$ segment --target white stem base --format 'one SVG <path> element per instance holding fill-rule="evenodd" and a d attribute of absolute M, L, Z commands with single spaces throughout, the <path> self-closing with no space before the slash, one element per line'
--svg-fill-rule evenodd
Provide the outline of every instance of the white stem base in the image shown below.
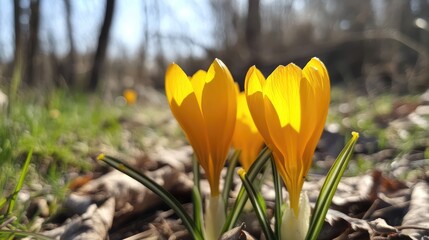
<path fill-rule="evenodd" d="M 217 196 L 211 196 L 207 199 L 206 206 L 206 210 L 204 219 L 205 225 L 205 240 L 217 240 L 221 236 L 221 232 L 225 221 L 225 206 L 221 195 Z"/>
<path fill-rule="evenodd" d="M 295 216 L 294 210 L 287 206 L 283 215 L 281 231 L 282 240 L 304 240 L 308 231 L 309 226 L 310 222 L 310 217 L 311 211 L 309 202 L 307 194 L 305 192 L 301 192 L 300 199 L 299 208 L 299 212 L 298 216 Z"/>

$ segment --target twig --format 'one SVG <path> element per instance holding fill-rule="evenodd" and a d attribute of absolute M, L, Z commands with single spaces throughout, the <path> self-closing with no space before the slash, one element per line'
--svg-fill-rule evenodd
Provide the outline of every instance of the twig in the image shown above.
<path fill-rule="evenodd" d="M 403 226 L 395 226 L 395 228 L 399 230 L 410 229 L 415 229 L 420 230 L 429 231 L 429 227 L 420 226 L 416 225 L 405 225 Z"/>
<path fill-rule="evenodd" d="M 0 229 L 1 229 L 6 226 L 10 223 L 16 220 L 17 218 L 14 216 L 11 217 L 5 221 L 1 224 L 0 225 Z"/>

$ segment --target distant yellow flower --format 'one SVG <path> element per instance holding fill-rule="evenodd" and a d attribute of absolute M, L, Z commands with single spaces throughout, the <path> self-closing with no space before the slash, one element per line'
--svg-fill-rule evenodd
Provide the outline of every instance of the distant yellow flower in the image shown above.
<path fill-rule="evenodd" d="M 272 150 L 276 166 L 286 186 L 289 193 L 290 207 L 297 218 L 299 214 L 300 195 L 304 179 L 308 172 L 312 162 L 312 157 L 319 139 L 322 133 L 327 116 L 330 99 L 330 85 L 328 73 L 323 63 L 318 58 L 314 58 L 302 69 L 292 63 L 285 66 L 278 66 L 266 80 L 255 67 L 251 67 L 246 75 L 245 90 L 250 111 L 257 127 L 268 147 Z"/>
<path fill-rule="evenodd" d="M 219 180 L 221 171 L 225 163 L 230 146 L 236 119 L 237 103 L 237 95 L 233 79 L 228 69 L 221 60 L 217 59 L 213 61 L 207 72 L 201 70 L 196 73 L 190 79 L 185 73 L 177 64 L 171 64 L 167 70 L 166 74 L 165 85 L 167 98 L 172 112 L 180 125 L 193 148 L 200 164 L 204 170 L 210 186 L 212 196 L 219 196 Z"/>
<path fill-rule="evenodd" d="M 251 165 L 256 158 L 263 144 L 263 140 L 251 116 L 247 103 L 246 97 L 243 91 L 238 95 L 237 110 L 237 118 L 234 132 L 232 140 L 232 144 L 234 148 L 241 151 L 239 159 L 241 164 L 246 171 L 248 171 Z"/>
<path fill-rule="evenodd" d="M 132 105 L 136 103 L 137 99 L 137 92 L 135 90 L 131 89 L 125 89 L 123 93 L 123 96 L 127 104 Z"/>

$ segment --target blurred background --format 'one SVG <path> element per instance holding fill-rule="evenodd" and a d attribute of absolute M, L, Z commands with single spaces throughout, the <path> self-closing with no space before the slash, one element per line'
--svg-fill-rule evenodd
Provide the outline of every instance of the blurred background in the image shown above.
<path fill-rule="evenodd" d="M 412 226 L 416 224 L 401 220 L 410 207 L 400 199 L 413 199 L 416 194 L 398 195 L 405 188 L 396 179 L 419 182 L 429 175 L 429 0 L 131 0 L 0 0 L 0 230 L 5 230 L 13 220 L 13 229 L 39 232 L 61 229 L 70 222 L 73 227 L 79 214 L 86 222 L 88 211 L 74 208 L 90 203 L 106 203 L 99 196 L 117 196 L 112 228 L 107 233 L 112 240 L 144 231 L 162 232 L 152 226 L 166 226 L 166 219 L 176 216 L 148 203 L 152 199 L 135 195 L 139 190 L 122 188 L 133 185 L 103 178 L 111 169 L 93 158 L 101 152 L 123 159 L 139 169 L 158 177 L 170 171 L 178 181 L 162 181 L 180 193 L 180 200 L 189 203 L 192 189 L 181 181 L 192 182 L 175 173 L 183 170 L 190 177 L 190 149 L 182 131 L 170 112 L 164 93 L 164 73 L 170 62 L 177 62 L 190 76 L 199 69 L 207 69 L 214 58 L 219 58 L 228 66 L 235 80 L 242 85 L 248 68 L 254 64 L 267 76 L 278 66 L 293 62 L 302 67 L 314 56 L 320 58 L 327 66 L 331 79 L 331 103 L 325 130 L 317 148 L 310 181 L 325 175 L 353 130 L 361 134 L 346 175 L 371 177 L 373 184 L 359 178 L 345 188 L 350 195 L 344 208 L 345 215 L 368 219 L 383 217 L 392 226 Z M 18 199 L 12 220 L 3 217 L 9 199 L 14 200 Z M 26 177 L 22 192 L 15 188 L 21 174 Z M 364 183 L 367 190 L 354 190 L 354 182 Z M 89 182 L 95 187 L 87 192 L 81 188 Z M 181 228 L 168 227 L 167 234 L 173 229 L 182 232 Z M 378 208 L 383 208 L 386 215 L 382 217 Z M 79 198 L 73 198 L 73 192 L 79 192 Z M 348 229 L 340 234 L 351 234 Z M 28 166 L 27 176 L 23 169 Z"/>
<path fill-rule="evenodd" d="M 164 72 L 170 62 L 175 61 L 190 75 L 198 69 L 206 69 L 216 56 L 224 61 L 231 71 L 236 81 L 242 83 L 248 67 L 255 65 L 267 75 L 278 65 L 293 61 L 302 67 L 313 55 L 321 58 L 326 64 L 330 73 L 332 83 L 342 85 L 370 95 L 386 91 L 399 94 L 426 90 L 429 85 L 429 0 L 287 0 L 283 1 L 267 0 L 144 0 L 130 0 L 124 1 L 108 0 L 0 0 L 0 86 L 5 93 L 11 87 L 46 89 L 63 88 L 82 91 L 100 91 L 112 96 L 128 88 L 136 89 L 142 95 L 148 86 L 162 90 L 164 82 Z M 15 80 L 19 74 L 21 80 Z"/>

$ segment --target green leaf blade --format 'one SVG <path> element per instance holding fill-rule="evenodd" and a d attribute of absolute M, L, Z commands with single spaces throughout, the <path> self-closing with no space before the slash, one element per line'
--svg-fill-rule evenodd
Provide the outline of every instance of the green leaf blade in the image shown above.
<path fill-rule="evenodd" d="M 104 154 L 100 154 L 96 159 L 105 162 L 109 165 L 118 170 L 129 176 L 142 184 L 161 198 L 168 206 L 172 208 L 183 222 L 183 223 L 195 240 L 204 240 L 202 233 L 195 224 L 182 206 L 180 202 L 170 193 L 163 188 L 157 183 L 145 175 L 137 171 L 137 170 L 120 160 L 110 156 L 105 156 Z"/>
<path fill-rule="evenodd" d="M 266 214 L 266 208 L 264 200 L 260 192 L 256 192 L 245 172 L 244 169 L 240 169 L 239 168 L 238 173 L 242 181 L 244 188 L 245 188 L 251 202 L 255 211 L 257 217 L 261 225 L 261 227 L 265 235 L 266 239 L 271 240 L 276 240 L 276 238 L 270 226 L 268 218 Z"/>
<path fill-rule="evenodd" d="M 236 223 L 241 212 L 248 198 L 246 191 L 243 185 L 238 194 L 234 205 L 230 212 L 228 213 L 226 221 L 224 225 L 223 232 L 225 232 L 232 229 Z M 246 174 L 250 181 L 254 181 L 257 175 L 262 169 L 265 165 L 268 160 L 271 156 L 271 151 L 266 147 L 265 147 L 251 166 L 247 174 Z"/>
<path fill-rule="evenodd" d="M 351 138 L 338 156 L 330 170 L 326 178 L 321 190 L 315 206 L 314 213 L 311 220 L 309 230 L 306 237 L 307 240 L 316 240 L 323 226 L 326 214 L 328 210 L 337 187 L 347 167 L 354 149 L 354 147 L 360 135 L 356 132 L 352 132 L 352 138 Z"/>
<path fill-rule="evenodd" d="M 22 189 L 26 175 L 27 175 L 28 170 L 31 160 L 33 152 L 33 149 L 30 149 L 30 151 L 28 153 L 24 164 L 18 181 L 11 198 L 9 204 L 7 211 L 7 215 L 11 214 L 14 208 L 16 201 L 17 196 L 21 189 Z"/>

